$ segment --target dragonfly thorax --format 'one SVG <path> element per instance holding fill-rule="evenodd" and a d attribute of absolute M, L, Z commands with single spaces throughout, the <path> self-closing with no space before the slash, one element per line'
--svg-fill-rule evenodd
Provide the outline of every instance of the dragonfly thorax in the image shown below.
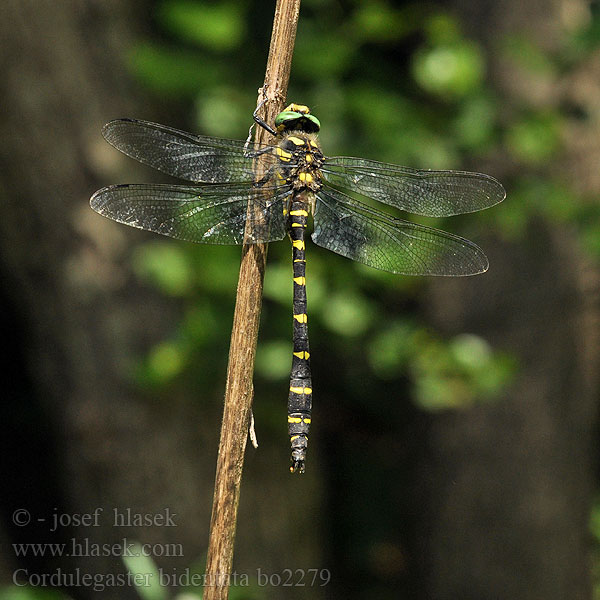
<path fill-rule="evenodd" d="M 315 192 L 319 191 L 322 186 L 322 179 L 321 168 L 323 161 L 323 155 L 320 149 L 316 134 L 308 134 L 301 131 L 293 131 L 282 136 L 276 151 L 279 160 L 280 178 L 292 185 L 295 190 L 302 190 L 306 189 Z"/>

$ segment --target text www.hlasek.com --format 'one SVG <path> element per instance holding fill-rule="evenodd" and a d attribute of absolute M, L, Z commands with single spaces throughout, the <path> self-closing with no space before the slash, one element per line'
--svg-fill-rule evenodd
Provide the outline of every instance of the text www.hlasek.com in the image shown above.
<path fill-rule="evenodd" d="M 144 556 L 153 557 L 184 557 L 183 545 L 178 543 L 171 543 L 141 544 L 130 542 L 125 537 L 118 543 L 107 543 L 103 544 L 92 542 L 87 538 L 79 540 L 71 538 L 69 542 L 61 543 L 12 543 L 15 555 L 19 557 L 29 556 L 34 557 L 99 557 L 103 556 L 128 557 Z"/>

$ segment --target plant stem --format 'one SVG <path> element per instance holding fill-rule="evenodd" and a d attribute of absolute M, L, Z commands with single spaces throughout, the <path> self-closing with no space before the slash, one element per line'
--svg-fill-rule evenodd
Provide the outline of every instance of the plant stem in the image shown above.
<path fill-rule="evenodd" d="M 228 596 L 229 584 L 232 577 L 232 561 L 244 455 L 247 439 L 253 393 L 253 374 L 261 306 L 263 283 L 267 251 L 267 244 L 245 244 L 242 248 L 242 255 L 231 338 L 221 435 L 217 463 L 207 560 L 204 600 L 225 600 Z M 263 117 L 267 123 L 273 123 L 276 115 L 281 111 L 286 96 L 299 12 L 300 0 L 277 0 L 266 74 L 259 101 L 266 99 L 263 109 Z M 256 141 L 266 143 L 270 134 L 261 128 L 257 128 Z"/>

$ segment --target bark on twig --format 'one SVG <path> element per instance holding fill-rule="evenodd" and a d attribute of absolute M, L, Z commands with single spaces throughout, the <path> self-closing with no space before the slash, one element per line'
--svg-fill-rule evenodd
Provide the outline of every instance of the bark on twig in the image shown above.
<path fill-rule="evenodd" d="M 227 599 L 232 566 L 234 542 L 244 454 L 247 438 L 253 392 L 253 373 L 260 314 L 264 274 L 267 250 L 267 244 L 243 245 L 230 347 L 223 417 L 216 474 L 206 571 L 204 600 L 223 600 Z M 273 123 L 275 117 L 282 108 L 286 96 L 299 12 L 300 0 L 277 0 L 271 41 L 265 79 L 258 101 L 267 98 L 262 110 L 262 117 L 269 123 Z M 267 142 L 270 134 L 261 128 L 257 128 L 256 141 Z"/>

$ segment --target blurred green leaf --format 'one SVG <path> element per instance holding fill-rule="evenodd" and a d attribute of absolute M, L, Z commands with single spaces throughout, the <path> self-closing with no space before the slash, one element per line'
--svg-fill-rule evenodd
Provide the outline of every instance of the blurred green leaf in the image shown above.
<path fill-rule="evenodd" d="M 366 40 L 371 40 L 377 43 L 382 43 L 399 40 L 415 28 L 414 18 L 409 19 L 415 15 L 404 14 L 398 8 L 390 6 L 389 2 L 382 0 L 368 0 L 360 3 L 355 11 L 349 24 L 353 33 L 353 39 Z"/>
<path fill-rule="evenodd" d="M 367 348 L 369 362 L 374 372 L 382 378 L 389 378 L 398 377 L 406 368 L 406 364 L 416 351 L 415 344 L 415 325 L 407 321 L 397 321 L 390 324 L 376 333 Z"/>
<path fill-rule="evenodd" d="M 239 91 L 233 86 L 214 86 L 205 92 L 196 104 L 196 114 L 200 130 L 208 134 L 220 137 L 233 138 L 240 138 L 242 134 L 246 137 L 249 126 L 252 122 L 249 112 L 252 107 L 252 99 Z"/>
<path fill-rule="evenodd" d="M 134 270 L 138 276 L 154 284 L 167 294 L 174 296 L 182 296 L 190 291 L 193 283 L 193 271 L 189 263 L 187 254 L 183 246 L 175 242 L 156 242 L 145 244 L 137 248 L 133 256 L 133 264 Z"/>
<path fill-rule="evenodd" d="M 507 386 L 512 382 L 519 370 L 519 362 L 516 356 L 505 353 L 497 352 L 491 358 L 488 364 L 483 368 L 478 370 L 475 375 L 475 381 L 479 392 L 485 400 L 491 399 L 502 391 Z"/>
<path fill-rule="evenodd" d="M 468 371 L 476 371 L 489 364 L 491 357 L 491 349 L 485 340 L 477 336 L 469 334 L 462 334 L 455 337 L 451 342 L 449 348 L 453 358 L 460 367 Z"/>
<path fill-rule="evenodd" d="M 460 26 L 456 18 L 444 12 L 435 12 L 426 20 L 424 29 L 429 42 L 433 46 L 441 46 L 454 44 L 460 41 L 462 37 Z"/>
<path fill-rule="evenodd" d="M 187 308 L 182 325 L 182 338 L 191 346 L 202 346 L 222 336 L 218 312 L 218 308 L 209 299 L 204 298 L 200 299 L 196 299 L 192 305 Z"/>
<path fill-rule="evenodd" d="M 592 534 L 596 543 L 600 545 L 600 501 L 597 497 L 594 503 L 593 503 L 590 515 L 589 527 Z"/>
<path fill-rule="evenodd" d="M 237 47 L 241 44 L 245 34 L 245 26 L 244 15 L 241 10 L 242 4 L 234 2 L 220 2 L 216 4 L 205 3 L 188 0 L 167 0 L 158 5 L 158 17 L 165 27 L 182 39 L 202 45 L 215 51 L 227 51 Z"/>
<path fill-rule="evenodd" d="M 353 337 L 362 334 L 368 327 L 372 319 L 373 312 L 368 303 L 365 299 L 349 290 L 345 293 L 337 293 L 330 296 L 328 301 L 323 307 L 321 314 L 322 321 L 329 329 L 343 336 Z"/>
<path fill-rule="evenodd" d="M 24 586 L 7 586 L 0 588 L 0 600 L 66 600 L 70 597 L 57 590 L 47 588 Z"/>
<path fill-rule="evenodd" d="M 361 118 L 366 131 L 365 136 L 377 145 L 377 151 L 367 152 L 366 156 L 386 161 L 424 168 L 450 168 L 456 160 L 451 142 L 427 125 L 427 110 L 418 107 L 397 94 L 384 91 L 378 92 L 370 87 L 360 86 L 355 89 L 348 101 L 352 104 L 348 107 L 356 116 Z"/>
<path fill-rule="evenodd" d="M 491 142 L 493 134 L 496 119 L 497 109 L 493 101 L 488 96 L 476 94 L 466 98 L 452 124 L 454 133 L 459 141 L 470 149 L 477 150 L 483 145 Z"/>
<path fill-rule="evenodd" d="M 290 264 L 278 263 L 270 265 L 265 274 L 263 289 L 263 293 L 265 297 L 275 301 L 285 306 L 289 306 L 292 300 L 293 286 L 292 279 L 293 273 Z"/>
<path fill-rule="evenodd" d="M 195 245 L 188 245 L 188 250 L 191 262 L 194 266 L 194 280 L 197 287 L 209 294 L 224 294 L 230 298 L 234 296 L 238 278 L 241 254 L 241 249 L 237 246 L 206 245 L 199 244 Z"/>
<path fill-rule="evenodd" d="M 174 342 L 169 342 L 165 341 L 155 346 L 151 351 L 148 357 L 147 364 L 147 376 L 153 383 L 160 384 L 168 382 L 181 373 L 186 361 L 186 358 L 180 345 Z"/>
<path fill-rule="evenodd" d="M 436 46 L 416 53 L 412 65 L 413 76 L 417 82 L 423 89 L 444 99 L 449 100 L 464 96 L 477 90 L 482 83 L 484 72 L 484 61 L 480 50 L 474 43 L 465 41 L 452 44 Z"/>
<path fill-rule="evenodd" d="M 124 555 L 122 559 L 125 565 L 130 572 L 135 575 L 139 575 L 139 580 L 150 583 L 147 585 L 137 585 L 137 578 L 133 578 L 136 585 L 136 589 L 142 600 L 167 600 L 169 597 L 167 587 L 161 585 L 158 569 L 151 558 L 143 555 L 142 545 L 136 542 L 132 547 L 130 555 Z"/>
<path fill-rule="evenodd" d="M 459 408 L 471 405 L 473 401 L 473 391 L 464 380 L 457 377 L 448 376 L 444 378 L 436 377 L 432 374 L 426 374 L 416 380 L 415 391 L 416 399 L 420 407 L 428 411 L 436 412 L 434 411 L 453 409 Z"/>
<path fill-rule="evenodd" d="M 256 357 L 256 371 L 265 378 L 275 380 L 280 380 L 289 377 L 292 358 L 292 345 L 290 340 L 279 340 L 259 344 Z"/>
<path fill-rule="evenodd" d="M 551 158 L 559 149 L 560 129 L 557 115 L 550 113 L 536 113 L 522 119 L 508 127 L 506 137 L 506 144 L 510 152 L 518 159 L 530 164 L 539 164 Z"/>
<path fill-rule="evenodd" d="M 513 36 L 504 38 L 504 50 L 505 54 L 521 67 L 538 75 L 554 75 L 556 69 L 549 55 L 529 37 L 521 36 Z"/>
<path fill-rule="evenodd" d="M 527 209 L 519 205 L 518 200 L 513 192 L 510 196 L 510 202 L 503 204 L 495 216 L 494 223 L 504 239 L 511 240 L 515 240 L 522 239 L 526 232 L 530 216 Z"/>
<path fill-rule="evenodd" d="M 223 68 L 220 73 L 216 70 L 206 68 L 206 64 L 200 55 L 185 50 L 162 47 L 154 44 L 146 43 L 135 46 L 128 56 L 131 69 L 142 82 L 150 89 L 156 93 L 165 96 L 171 96 L 181 100 L 182 96 L 192 97 L 201 90 L 217 85 L 221 77 L 228 78 Z"/>
<path fill-rule="evenodd" d="M 419 332 L 415 344 L 416 352 L 412 359 L 411 368 L 414 380 L 415 400 L 425 410 L 434 411 L 469 407 L 477 401 L 488 401 L 500 393 L 516 374 L 517 362 L 513 357 L 499 352 L 493 352 L 489 345 L 480 337 L 470 334 L 462 334 L 447 342 L 423 332 Z"/>
<path fill-rule="evenodd" d="M 585 223 L 582 228 L 582 242 L 587 251 L 598 260 L 600 259 L 600 218 L 594 221 Z"/>
<path fill-rule="evenodd" d="M 569 58 L 572 60 L 582 60 L 590 53 L 594 52 L 600 45 L 600 7 L 597 2 L 589 2 L 586 7 L 581 5 L 579 14 L 574 21 L 579 21 L 578 25 L 572 30 L 572 34 L 568 42 L 567 48 L 569 52 Z"/>
<path fill-rule="evenodd" d="M 356 47 L 348 37 L 332 32 L 326 32 L 302 26 L 303 35 L 298 37 L 296 42 L 294 60 L 294 70 L 297 75 L 318 79 L 322 78 L 339 77 L 352 60 Z"/>

